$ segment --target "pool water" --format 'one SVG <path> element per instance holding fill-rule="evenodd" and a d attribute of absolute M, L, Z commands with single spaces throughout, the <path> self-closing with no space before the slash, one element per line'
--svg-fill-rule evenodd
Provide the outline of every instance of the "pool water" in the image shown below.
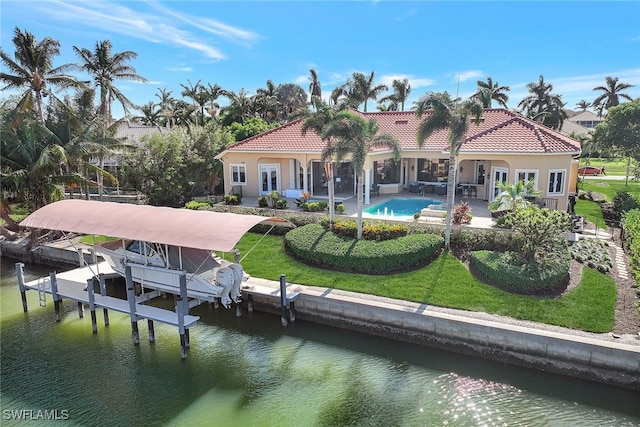
<path fill-rule="evenodd" d="M 363 212 L 373 216 L 386 217 L 392 216 L 395 217 L 413 217 L 414 214 L 431 205 L 439 205 L 444 210 L 444 206 L 442 202 L 437 200 L 422 198 L 393 198 L 383 202 L 366 208 Z"/>

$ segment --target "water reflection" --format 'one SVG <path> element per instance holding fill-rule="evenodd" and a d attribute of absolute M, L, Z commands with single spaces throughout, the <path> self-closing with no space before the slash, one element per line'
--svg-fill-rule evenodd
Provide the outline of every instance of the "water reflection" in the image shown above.
<path fill-rule="evenodd" d="M 2 409 L 68 409 L 71 418 L 64 425 L 176 425 L 274 426 L 399 425 L 636 425 L 640 423 L 639 393 L 475 359 L 432 349 L 353 333 L 300 321 L 282 329 L 278 317 L 255 312 L 237 319 L 233 310 L 216 310 L 204 305 L 193 311 L 202 319 L 191 331 L 192 346 L 186 361 L 181 361 L 176 328 L 156 324 L 156 344 L 142 339 L 138 347 L 133 346 L 128 316 L 110 312 L 111 325 L 105 328 L 98 312 L 99 332 L 93 336 L 89 318 L 79 319 L 73 303 L 65 302 L 62 324 L 54 324 L 52 305 L 40 309 L 36 295 L 29 295 L 30 313 L 22 314 L 16 283 L 5 277 L 8 268 L 3 259 L 0 298 L 2 306 L 1 387 L 0 402 Z M 2 425 L 26 425 L 3 418 Z M 145 322 L 140 322 L 141 337 L 145 337 Z"/>

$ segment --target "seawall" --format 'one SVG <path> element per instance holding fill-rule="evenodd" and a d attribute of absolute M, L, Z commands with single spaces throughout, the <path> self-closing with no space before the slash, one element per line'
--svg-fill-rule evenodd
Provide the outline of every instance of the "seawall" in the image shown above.
<path fill-rule="evenodd" d="M 461 353 L 549 372 L 581 378 L 640 391 L 640 340 L 636 337 L 619 341 L 606 334 L 593 334 L 484 314 L 450 309 L 332 289 L 292 284 L 287 284 L 287 292 L 296 292 L 300 295 L 295 303 L 296 315 L 299 319 Z M 78 266 L 80 255 L 89 260 L 94 256 L 88 248 L 61 242 L 40 247 L 32 251 L 26 251 L 26 242 L 12 242 L 2 241 L 0 247 L 2 256 L 49 265 Z M 279 303 L 276 299 L 253 296 L 255 309 L 276 313 L 280 313 Z M 279 290 L 279 282 L 252 277 L 248 283 Z"/>

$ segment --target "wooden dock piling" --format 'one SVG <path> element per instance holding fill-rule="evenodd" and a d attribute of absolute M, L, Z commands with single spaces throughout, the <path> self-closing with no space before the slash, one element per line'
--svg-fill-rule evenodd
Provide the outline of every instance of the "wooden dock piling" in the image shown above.
<path fill-rule="evenodd" d="M 15 266 L 18 283 L 22 301 L 23 310 L 25 313 L 28 312 L 27 300 L 26 295 L 26 289 L 24 285 L 24 263 L 16 263 Z"/>

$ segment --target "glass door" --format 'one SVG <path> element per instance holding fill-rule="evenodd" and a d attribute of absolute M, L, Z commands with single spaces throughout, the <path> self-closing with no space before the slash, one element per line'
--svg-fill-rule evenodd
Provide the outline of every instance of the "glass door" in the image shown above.
<path fill-rule="evenodd" d="M 279 165 L 260 165 L 261 187 L 261 194 L 268 194 L 272 191 L 280 191 L 279 179 Z"/>
<path fill-rule="evenodd" d="M 494 167 L 496 168 L 492 168 L 492 178 L 491 187 L 493 190 L 491 200 L 494 200 L 499 193 L 501 192 L 500 187 L 500 183 L 507 183 L 508 169 L 506 168 Z"/>

